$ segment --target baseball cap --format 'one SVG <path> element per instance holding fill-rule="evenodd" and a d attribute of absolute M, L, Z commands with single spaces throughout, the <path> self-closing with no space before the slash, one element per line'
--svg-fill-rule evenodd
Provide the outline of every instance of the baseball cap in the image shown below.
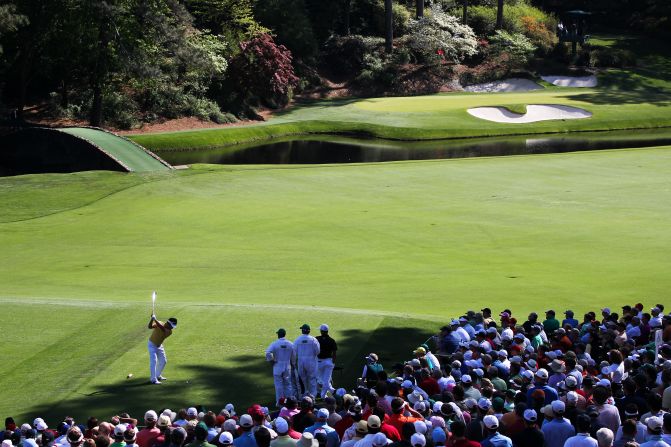
<path fill-rule="evenodd" d="M 198 414 L 198 412 L 196 408 L 194 407 L 189 407 L 187 410 L 187 415 L 191 417 L 196 417 Z"/>
<path fill-rule="evenodd" d="M 567 310 L 563 313 L 568 316 L 573 316 L 574 314 L 575 313 L 571 310 Z"/>
<path fill-rule="evenodd" d="M 329 330 L 329 326 L 326 324 L 321 324 L 319 330 L 320 328 L 320 331 L 324 332 L 328 332 Z"/>
<path fill-rule="evenodd" d="M 414 447 L 424 447 L 426 444 L 426 440 L 425 436 L 419 433 L 416 433 L 411 436 L 411 445 Z"/>
<path fill-rule="evenodd" d="M 375 415 L 371 415 L 367 420 L 367 423 L 368 427 L 373 428 L 380 428 L 381 424 L 381 421 L 379 417 Z"/>
<path fill-rule="evenodd" d="M 427 432 L 427 427 L 424 421 L 416 421 L 412 424 L 414 424 L 416 434 L 417 433 L 426 434 Z"/>
<path fill-rule="evenodd" d="M 117 425 L 116 425 L 113 432 L 115 437 L 119 437 L 123 436 L 127 428 L 128 427 L 124 424 L 119 424 Z"/>
<path fill-rule="evenodd" d="M 162 414 L 158 419 L 157 424 L 158 427 L 167 427 L 171 425 L 171 423 L 170 416 Z"/>
<path fill-rule="evenodd" d="M 322 409 L 319 409 L 316 416 L 321 419 L 326 419 L 329 417 L 329 413 L 328 409 L 324 408 L 320 408 Z"/>
<path fill-rule="evenodd" d="M 47 429 L 48 427 L 44 420 L 41 418 L 35 418 L 33 422 L 33 426 L 39 431 L 42 431 Z"/>
<path fill-rule="evenodd" d="M 567 388 L 572 389 L 576 387 L 577 387 L 577 381 L 576 377 L 572 375 L 568 375 L 565 380 L 565 384 Z"/>
<path fill-rule="evenodd" d="M 462 374 L 461 381 L 463 383 L 472 383 L 472 379 L 470 375 L 466 374 L 464 374 L 463 376 Z"/>
<path fill-rule="evenodd" d="M 275 422 L 275 427 L 278 433 L 286 433 L 289 431 L 289 427 L 288 422 L 284 419 L 285 418 L 279 417 L 275 419 L 274 424 Z"/>
<path fill-rule="evenodd" d="M 237 429 L 237 425 L 235 419 L 231 419 L 233 418 L 226 420 L 223 425 L 223 430 L 228 431 L 236 431 Z"/>
<path fill-rule="evenodd" d="M 365 358 L 371 361 L 376 362 L 378 361 L 378 357 L 377 354 L 373 353 L 371 353 Z"/>
<path fill-rule="evenodd" d="M 452 319 L 450 323 L 451 326 L 457 326 L 459 325 L 459 321 L 460 320 Z"/>
<path fill-rule="evenodd" d="M 415 354 L 422 354 L 422 355 L 426 354 L 426 349 L 422 347 L 419 347 L 412 352 Z"/>
<path fill-rule="evenodd" d="M 605 313 L 609 315 L 611 314 L 611 309 L 607 307 L 603 308 L 601 310 L 602 313 Z"/>
<path fill-rule="evenodd" d="M 523 416 L 526 421 L 534 422 L 537 421 L 538 416 L 536 411 L 532 409 L 527 409 L 526 411 L 525 409 Z"/>
<path fill-rule="evenodd" d="M 383 433 L 378 433 L 373 436 L 372 443 L 373 446 L 378 447 L 386 446 L 388 442 L 388 440 L 385 434 Z"/>
<path fill-rule="evenodd" d="M 478 400 L 477 407 L 483 410 L 488 410 L 491 406 L 492 405 L 491 401 L 487 398 L 481 398 Z"/>
<path fill-rule="evenodd" d="M 498 427 L 499 426 L 499 422 L 496 416 L 492 415 L 488 415 L 483 418 L 483 421 L 485 425 L 488 429 L 493 429 Z"/>
<path fill-rule="evenodd" d="M 279 328 L 276 333 L 281 336 L 285 336 L 286 334 L 286 330 L 283 328 Z"/>
<path fill-rule="evenodd" d="M 253 420 L 250 414 L 243 414 L 240 418 L 240 426 L 243 427 L 251 427 L 253 424 Z"/>
<path fill-rule="evenodd" d="M 548 372 L 546 369 L 542 368 L 536 372 L 535 376 L 540 379 L 548 379 Z"/>
<path fill-rule="evenodd" d="M 366 421 L 362 420 L 361 420 L 356 423 L 356 427 L 355 430 L 359 433 L 364 434 L 368 432 L 368 426 Z"/>
<path fill-rule="evenodd" d="M 309 432 L 304 432 L 301 437 L 297 442 L 296 445 L 299 447 L 318 447 L 318 441 L 315 439 L 313 434 Z"/>
<path fill-rule="evenodd" d="M 299 328 L 302 330 L 310 330 L 310 326 L 308 324 L 304 324 Z"/>
<path fill-rule="evenodd" d="M 445 443 L 447 439 L 447 437 L 445 431 L 441 428 L 437 427 L 431 432 L 432 434 L 432 440 L 436 443 Z"/>
<path fill-rule="evenodd" d="M 413 383 L 409 380 L 406 380 L 402 382 L 401 387 L 405 389 L 407 389 L 414 388 L 414 387 Z"/>
<path fill-rule="evenodd" d="M 222 445 L 231 445 L 233 442 L 233 437 L 231 433 L 227 431 L 225 431 L 220 434 L 219 439 L 219 443 Z M 278 431 L 281 433 L 286 433 L 281 431 L 280 431 L 278 427 Z"/>
<path fill-rule="evenodd" d="M 578 398 L 579 395 L 574 391 L 570 391 L 566 394 L 566 398 L 567 402 L 569 402 L 574 403 L 578 401 L 579 397 Z"/>
<path fill-rule="evenodd" d="M 565 411 L 565 403 L 559 400 L 554 400 L 551 404 L 552 411 L 557 414 L 563 414 Z"/>
<path fill-rule="evenodd" d="M 649 430 L 656 432 L 660 430 L 661 430 L 662 426 L 663 426 L 663 422 L 662 418 L 656 416 L 652 416 L 647 419 L 646 424 Z"/>
<path fill-rule="evenodd" d="M 157 419 L 157 414 L 155 411 L 151 410 L 150 410 L 146 412 L 144 416 L 145 421 L 156 421 Z"/>

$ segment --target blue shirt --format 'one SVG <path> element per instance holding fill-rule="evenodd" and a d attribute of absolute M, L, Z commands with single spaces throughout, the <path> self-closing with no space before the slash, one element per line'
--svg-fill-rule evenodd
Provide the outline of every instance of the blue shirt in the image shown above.
<path fill-rule="evenodd" d="M 258 447 L 255 439 L 252 432 L 250 431 L 244 433 L 233 441 L 233 445 L 236 447 Z"/>
<path fill-rule="evenodd" d="M 666 447 L 670 445 L 668 444 L 662 440 L 661 435 L 650 435 L 647 442 L 640 444 L 640 447 Z"/>
<path fill-rule="evenodd" d="M 562 321 L 562 326 L 563 328 L 566 324 L 570 324 L 572 328 L 573 328 L 577 329 L 579 324 L 578 320 L 577 320 L 573 318 L 567 318 Z"/>
<path fill-rule="evenodd" d="M 576 432 L 575 428 L 565 419 L 560 420 L 554 419 L 542 425 L 542 431 L 545 437 L 545 447 L 563 447 L 566 441 L 571 437 L 575 436 Z"/>
<path fill-rule="evenodd" d="M 497 432 L 496 434 L 487 438 L 481 442 L 481 447 L 512 447 L 513 444 L 511 439 Z"/>
<path fill-rule="evenodd" d="M 329 426 L 324 422 L 316 422 L 315 424 L 306 428 L 303 432 L 309 432 L 313 434 L 318 429 L 323 429 L 326 433 L 327 443 L 327 447 L 338 447 L 340 444 L 340 439 L 338 434 L 335 429 Z"/>
<path fill-rule="evenodd" d="M 444 351 L 448 354 L 452 354 L 458 350 L 461 339 L 455 332 L 451 332 L 451 333 L 443 338 L 443 347 Z"/>

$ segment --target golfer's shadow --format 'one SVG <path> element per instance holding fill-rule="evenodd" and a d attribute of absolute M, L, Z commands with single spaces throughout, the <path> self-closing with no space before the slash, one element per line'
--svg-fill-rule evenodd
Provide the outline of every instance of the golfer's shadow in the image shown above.
<path fill-rule="evenodd" d="M 157 386 L 148 381 L 136 381 L 130 384 L 115 385 L 100 389 L 90 393 L 78 393 L 78 394 L 89 397 L 110 394 L 108 395 L 112 395 L 122 393 L 129 389 L 147 387 L 152 387 Z"/>

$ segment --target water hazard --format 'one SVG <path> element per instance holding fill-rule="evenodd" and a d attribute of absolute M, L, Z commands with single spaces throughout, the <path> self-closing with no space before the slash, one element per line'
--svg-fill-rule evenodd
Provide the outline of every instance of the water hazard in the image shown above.
<path fill-rule="evenodd" d="M 516 136 L 419 142 L 413 141 L 394 141 L 326 136 L 301 137 L 267 142 L 193 151 L 157 151 L 158 155 L 173 165 L 200 163 L 223 164 L 318 164 L 380 162 L 496 156 L 556 153 L 671 145 L 671 129 L 641 130 Z"/>

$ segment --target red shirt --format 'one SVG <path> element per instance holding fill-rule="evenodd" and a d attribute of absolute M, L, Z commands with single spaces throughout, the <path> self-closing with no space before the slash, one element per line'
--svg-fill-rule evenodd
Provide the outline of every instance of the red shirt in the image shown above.
<path fill-rule="evenodd" d="M 428 377 L 422 381 L 418 386 L 423 390 L 430 396 L 441 394 L 440 388 L 438 384 L 437 380 L 432 377 Z"/>
<path fill-rule="evenodd" d="M 400 441 L 401 437 L 399 431 L 393 426 L 386 422 L 381 425 L 380 430 L 380 431 L 386 435 L 388 439 L 392 440 L 394 442 Z"/>
<path fill-rule="evenodd" d="M 354 420 L 348 412 L 342 419 L 335 424 L 334 428 L 341 439 L 342 439 L 346 430 L 354 424 Z"/>
<path fill-rule="evenodd" d="M 402 414 L 394 414 L 389 417 L 388 423 L 396 428 L 399 433 L 401 432 L 403 424 L 407 422 L 413 422 L 423 420 L 423 418 L 409 417 L 405 416 Z"/>
<path fill-rule="evenodd" d="M 136 444 L 140 447 L 151 447 L 154 441 L 161 433 L 158 428 L 155 427 L 151 429 L 147 428 L 141 430 L 137 433 Z"/>

